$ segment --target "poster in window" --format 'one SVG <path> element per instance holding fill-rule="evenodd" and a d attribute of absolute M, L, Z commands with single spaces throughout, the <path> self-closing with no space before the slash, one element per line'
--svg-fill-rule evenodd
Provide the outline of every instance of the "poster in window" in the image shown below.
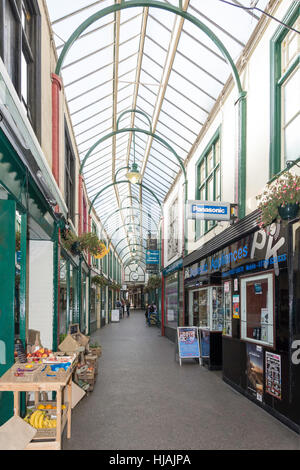
<path fill-rule="evenodd" d="M 239 319 L 240 317 L 240 296 L 238 295 L 233 295 L 232 302 L 233 300 L 233 318 L 235 319 Z"/>
<path fill-rule="evenodd" d="M 247 343 L 247 388 L 249 393 L 259 401 L 262 402 L 263 394 L 263 351 L 261 346 L 251 343 Z"/>
<path fill-rule="evenodd" d="M 279 399 L 283 398 L 282 397 L 281 378 L 281 356 L 277 354 L 266 352 L 265 362 L 266 368 L 266 374 L 265 378 L 266 382 L 265 384 L 267 393 Z"/>

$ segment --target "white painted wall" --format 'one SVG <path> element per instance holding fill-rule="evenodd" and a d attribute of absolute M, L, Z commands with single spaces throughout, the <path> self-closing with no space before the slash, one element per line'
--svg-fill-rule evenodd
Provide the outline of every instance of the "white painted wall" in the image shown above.
<path fill-rule="evenodd" d="M 29 259 L 28 282 L 28 328 L 35 330 L 40 331 L 41 342 L 44 347 L 52 349 L 53 325 L 53 243 L 49 241 L 39 241 L 31 240 L 29 243 Z"/>
<path fill-rule="evenodd" d="M 246 214 L 253 212 L 257 207 L 256 196 L 262 192 L 269 179 L 270 114 L 270 41 L 279 25 L 276 21 L 270 21 L 256 39 L 240 74 L 243 89 L 247 92 L 247 137 L 246 190 Z M 187 165 L 188 185 L 188 199 L 194 200 L 196 195 L 196 164 L 219 126 L 221 130 L 220 136 L 221 142 L 221 171 L 222 201 L 234 203 L 234 178 L 237 149 L 237 90 L 235 86 L 231 86 L 228 93 L 220 101 L 219 108 L 215 113 Z M 214 229 L 197 241 L 195 241 L 195 221 L 187 221 L 188 249 L 189 253 L 197 249 L 229 226 L 226 222 L 219 223 Z M 169 195 L 164 205 L 165 266 L 171 264 L 175 259 L 167 260 L 168 230 L 168 211 L 171 203 L 181 191 L 183 179 L 181 177 Z M 273 14 L 281 20 L 292 3 L 287 0 L 283 0 Z M 182 219 L 179 219 L 179 233 L 182 233 Z"/>

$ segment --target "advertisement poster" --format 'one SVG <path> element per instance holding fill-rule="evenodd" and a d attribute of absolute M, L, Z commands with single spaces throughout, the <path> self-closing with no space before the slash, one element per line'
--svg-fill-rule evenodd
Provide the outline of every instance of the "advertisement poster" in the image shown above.
<path fill-rule="evenodd" d="M 202 358 L 209 357 L 210 357 L 210 332 L 207 330 L 203 330 L 201 329 L 199 330 L 200 338 L 201 356 Z"/>
<path fill-rule="evenodd" d="M 233 295 L 233 318 L 238 319 L 240 318 L 240 296 L 238 295 Z"/>
<path fill-rule="evenodd" d="M 117 310 L 112 310 L 111 315 L 111 322 L 119 322 L 120 320 L 120 313 L 119 309 L 115 309 Z"/>
<path fill-rule="evenodd" d="M 258 400 L 262 402 L 263 392 L 263 351 L 261 346 L 251 343 L 247 343 L 247 384 L 248 392 Z"/>
<path fill-rule="evenodd" d="M 198 327 L 178 327 L 178 338 L 179 356 L 182 358 L 199 358 L 200 356 L 199 344 L 198 333 Z"/>
<path fill-rule="evenodd" d="M 283 398 L 282 397 L 281 382 L 281 356 L 279 355 L 268 352 L 266 352 L 265 362 L 266 368 L 266 392 L 271 395 L 279 399 Z"/>

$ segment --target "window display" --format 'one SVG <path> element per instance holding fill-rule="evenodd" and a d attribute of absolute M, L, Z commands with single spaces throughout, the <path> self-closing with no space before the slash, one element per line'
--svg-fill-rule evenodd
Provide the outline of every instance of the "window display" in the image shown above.
<path fill-rule="evenodd" d="M 274 334 L 273 329 L 274 325 L 273 324 L 273 274 L 264 274 L 241 279 L 241 312 L 242 318 L 241 337 L 251 341 L 266 344 L 272 346 Z"/>
<path fill-rule="evenodd" d="M 232 336 L 232 297 L 231 299 L 232 293 L 232 285 L 230 281 L 228 281 L 224 283 L 223 288 L 223 294 L 224 316 L 224 328 L 223 332 L 225 335 Z"/>
<path fill-rule="evenodd" d="M 178 273 L 174 274 L 166 278 L 166 287 L 165 291 L 166 299 L 166 322 L 167 326 L 171 326 L 172 327 L 177 328 L 178 324 Z"/>
<path fill-rule="evenodd" d="M 190 299 L 189 303 L 190 307 L 190 317 L 189 319 L 190 325 L 201 327 L 207 327 L 212 331 L 222 331 L 224 324 L 223 290 L 222 286 L 211 286 L 213 287 L 202 288 L 194 291 L 190 291 Z"/>

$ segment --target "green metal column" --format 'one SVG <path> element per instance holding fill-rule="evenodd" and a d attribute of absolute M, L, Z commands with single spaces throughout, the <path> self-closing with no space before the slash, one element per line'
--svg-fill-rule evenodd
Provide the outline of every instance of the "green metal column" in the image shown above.
<path fill-rule="evenodd" d="M 0 200 L 0 377 L 14 364 L 14 343 L 15 335 L 14 314 L 15 292 L 15 262 L 16 240 L 15 218 L 16 216 L 16 205 L 14 201 L 10 200 Z M 12 392 L 0 392 L 0 425 L 3 425 L 13 414 L 13 396 Z"/>

